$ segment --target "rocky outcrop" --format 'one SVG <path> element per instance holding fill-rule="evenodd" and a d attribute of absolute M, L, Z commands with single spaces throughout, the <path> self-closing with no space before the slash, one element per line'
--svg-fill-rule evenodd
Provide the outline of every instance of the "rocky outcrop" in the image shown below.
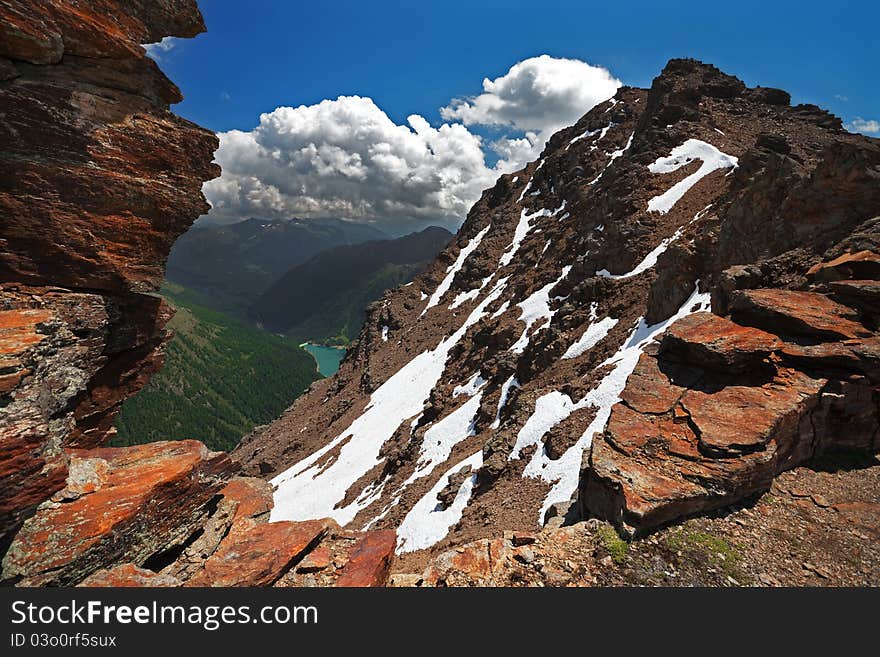
<path fill-rule="evenodd" d="M 656 353 L 643 355 L 612 413 L 604 432 L 593 444 L 580 496 L 585 513 L 609 519 L 629 534 L 641 533 L 668 522 L 726 506 L 768 490 L 777 474 L 833 449 L 853 449 L 871 453 L 880 450 L 880 403 L 876 362 L 878 336 L 865 325 L 858 310 L 829 299 L 824 281 L 832 271 L 835 277 L 857 273 L 839 265 L 846 261 L 871 262 L 878 256 L 864 251 L 856 258 L 845 256 L 814 266 L 806 274 L 809 290 L 765 289 L 734 291 L 729 309 L 731 320 L 709 313 L 696 313 L 674 324 L 661 338 Z"/>
<path fill-rule="evenodd" d="M 105 448 L 70 451 L 67 485 L 39 507 L 14 538 L 3 562 L 3 576 L 28 585 L 68 585 L 76 583 L 95 570 L 123 561 L 143 564 L 182 543 L 198 529 L 208 513 L 208 506 L 233 467 L 226 453 L 211 453 L 198 441 L 160 442 L 129 448 Z"/>
<path fill-rule="evenodd" d="M 298 561 L 308 552 L 317 545 L 334 523 L 330 521 L 313 520 L 302 522 L 274 522 L 241 529 L 234 526 L 230 536 L 205 563 L 203 567 L 186 585 L 190 586 L 270 586 L 280 579 Z"/>
<path fill-rule="evenodd" d="M 387 579 L 396 538 L 393 532 L 344 532 L 331 520 L 268 523 L 273 489 L 263 480 L 234 476 L 235 467 L 225 452 L 209 452 L 201 442 L 189 440 L 129 447 L 67 450 L 69 467 L 64 487 L 49 500 L 42 503 L 15 536 L 2 564 L 5 583 L 23 586 L 220 586 L 321 585 L 382 586 Z M 297 565 L 301 572 L 321 572 L 319 577 L 291 580 L 288 573 Z M 311 566 L 301 565 L 307 557 Z M 329 556 L 322 563 L 321 552 Z"/>
<path fill-rule="evenodd" d="M 143 386 L 160 364 L 171 310 L 157 295 L 170 245 L 208 207 L 199 189 L 220 171 L 212 161 L 217 137 L 169 112 L 169 104 L 182 100 L 179 91 L 145 55 L 141 43 L 195 35 L 205 28 L 194 0 L 77 3 L 54 0 L 24 3 L 0 0 L 0 105 L 6 137 L 0 160 L 0 377 L 0 551 L 3 583 L 20 585 L 145 586 L 266 586 L 275 584 L 308 554 L 315 569 L 320 562 L 318 544 L 326 552 L 340 530 L 332 520 L 268 523 L 272 503 L 272 488 L 260 479 L 235 476 L 238 468 L 225 453 L 210 452 L 198 441 L 162 442 L 126 448 L 106 448 L 120 403 Z M 348 535 L 355 549 L 334 553 L 321 581 L 374 586 L 385 584 L 395 541 L 393 532 Z"/>
<path fill-rule="evenodd" d="M 388 294 L 369 310 L 366 324 L 335 377 L 315 384 L 279 420 L 243 441 L 233 455 L 252 476 L 269 476 L 278 487 L 274 517 L 295 520 L 331 515 L 348 529 L 396 529 L 400 567 L 419 573 L 426 560 L 449 547 L 558 521 L 572 523 L 586 510 L 636 532 L 766 491 L 775 474 L 831 447 L 873 450 L 875 334 L 880 316 L 875 272 L 880 237 L 880 141 L 845 132 L 839 119 L 814 106 L 791 106 L 787 92 L 747 85 L 711 66 L 691 60 L 672 60 L 647 90 L 627 87 L 551 138 L 538 161 L 500 179 L 473 207 L 454 241 L 414 283 Z"/>
<path fill-rule="evenodd" d="M 4 147 L 0 159 L 0 392 L 4 412 L 0 429 L 0 554 L 25 516 L 65 485 L 68 449 L 102 446 L 113 433 L 113 420 L 122 401 L 138 390 L 161 364 L 170 309 L 156 296 L 170 244 L 208 207 L 200 191 L 203 182 L 219 174 L 212 161 L 217 137 L 168 111 L 182 96 L 139 45 L 169 36 L 192 37 L 205 29 L 195 1 L 125 2 L 106 0 L 84 4 L 55 0 L 0 2 L 0 112 L 4 117 L 0 132 Z"/>

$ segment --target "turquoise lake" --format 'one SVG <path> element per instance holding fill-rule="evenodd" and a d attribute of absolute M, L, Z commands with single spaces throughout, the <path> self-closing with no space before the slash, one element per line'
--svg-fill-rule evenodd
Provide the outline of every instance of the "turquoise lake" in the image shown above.
<path fill-rule="evenodd" d="M 306 343 L 301 346 L 313 356 L 317 363 L 318 371 L 324 376 L 330 376 L 338 371 L 340 362 L 347 351 L 343 348 L 318 345 Z"/>

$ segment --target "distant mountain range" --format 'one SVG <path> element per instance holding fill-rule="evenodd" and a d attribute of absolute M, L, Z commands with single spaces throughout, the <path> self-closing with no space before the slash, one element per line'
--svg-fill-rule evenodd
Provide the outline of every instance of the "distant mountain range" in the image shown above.
<path fill-rule="evenodd" d="M 305 262 L 318 253 L 340 245 L 351 245 L 388 238 L 385 233 L 368 225 L 336 219 L 306 220 L 299 219 L 267 220 L 253 218 L 235 224 L 195 226 L 177 240 L 168 258 L 166 274 L 167 279 L 197 293 L 206 305 L 243 317 L 256 298 L 291 268 Z"/>
<path fill-rule="evenodd" d="M 317 254 L 306 262 L 292 268 L 265 291 L 251 307 L 250 315 L 252 319 L 273 332 L 285 333 L 299 341 L 307 340 L 346 344 L 359 334 L 365 315 L 365 308 L 388 290 L 408 282 L 423 270 L 449 242 L 454 235 L 445 229 L 434 226 L 419 232 L 395 239 L 335 247 Z"/>

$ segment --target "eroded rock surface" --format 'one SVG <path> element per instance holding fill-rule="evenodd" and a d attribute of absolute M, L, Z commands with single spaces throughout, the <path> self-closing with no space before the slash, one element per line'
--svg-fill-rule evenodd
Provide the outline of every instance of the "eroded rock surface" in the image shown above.
<path fill-rule="evenodd" d="M 169 36 L 193 37 L 205 28 L 194 0 L 77 3 L 60 0 L 0 1 L 0 60 L 4 72 L 0 86 L 0 138 L 4 145 L 0 159 L 0 392 L 3 415 L 0 432 L 0 555 L 25 516 L 65 484 L 67 463 L 65 448 L 99 447 L 109 439 L 120 403 L 143 386 L 161 363 L 170 309 L 153 293 L 159 288 L 170 244 L 208 207 L 200 191 L 202 183 L 220 173 L 212 161 L 218 138 L 172 113 L 168 107 L 182 96 L 139 45 Z"/>
<path fill-rule="evenodd" d="M 775 475 L 834 449 L 857 450 L 870 454 L 880 451 L 880 400 L 877 393 L 878 373 L 871 364 L 875 361 L 877 336 L 867 326 L 857 308 L 830 300 L 819 282 L 808 284 L 811 290 L 757 289 L 734 292 L 729 309 L 732 320 L 700 312 L 677 322 L 662 337 L 656 355 L 643 354 L 601 437 L 594 440 L 580 496 L 585 513 L 607 518 L 629 533 L 642 532 L 672 521 L 726 506 L 769 490 Z M 829 276 L 821 272 L 835 271 L 834 277 L 858 274 L 840 264 L 853 259 L 843 256 L 811 268 L 810 275 L 820 282 Z M 877 254 L 861 252 L 855 262 L 874 262 Z"/>
<path fill-rule="evenodd" d="M 546 523 L 573 523 L 586 512 L 613 520 L 622 531 L 639 532 L 766 492 L 775 475 L 828 449 L 876 450 L 876 333 L 880 312 L 876 271 L 880 244 L 880 142 L 844 131 L 840 119 L 813 105 L 792 105 L 786 91 L 748 86 L 712 66 L 691 60 L 671 60 L 647 90 L 625 87 L 550 139 L 539 160 L 500 180 L 474 205 L 456 238 L 423 275 L 371 306 L 365 326 L 334 377 L 317 383 L 277 421 L 246 438 L 233 453 L 248 473 L 278 484 L 273 517 L 292 521 L 330 515 L 349 529 L 393 529 L 398 533 L 398 572 L 413 574 L 445 549 L 512 531 L 534 531 Z"/>

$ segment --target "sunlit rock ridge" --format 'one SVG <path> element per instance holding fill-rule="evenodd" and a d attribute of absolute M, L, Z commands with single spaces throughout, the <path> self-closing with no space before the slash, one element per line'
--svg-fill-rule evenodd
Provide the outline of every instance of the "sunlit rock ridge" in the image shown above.
<path fill-rule="evenodd" d="M 875 391 L 875 284 L 852 279 L 875 279 L 874 265 L 820 267 L 842 257 L 875 264 L 880 210 L 880 142 L 844 131 L 839 119 L 813 105 L 792 106 L 786 91 L 747 85 L 709 65 L 680 58 L 669 62 L 648 90 L 627 87 L 551 138 L 540 158 L 518 172 L 503 176 L 473 205 L 457 237 L 424 274 L 376 303 L 338 374 L 315 385 L 274 424 L 246 438 L 233 455 L 251 473 L 275 485 L 273 520 L 301 520 L 328 516 L 349 527 L 396 529 L 398 555 L 541 526 L 551 518 L 596 516 L 610 520 L 624 533 L 636 533 L 767 490 L 774 475 L 842 442 L 866 451 L 877 447 L 877 399 Z M 827 309 L 823 326 L 816 326 L 815 308 Z M 826 327 L 845 320 L 840 331 Z"/>

